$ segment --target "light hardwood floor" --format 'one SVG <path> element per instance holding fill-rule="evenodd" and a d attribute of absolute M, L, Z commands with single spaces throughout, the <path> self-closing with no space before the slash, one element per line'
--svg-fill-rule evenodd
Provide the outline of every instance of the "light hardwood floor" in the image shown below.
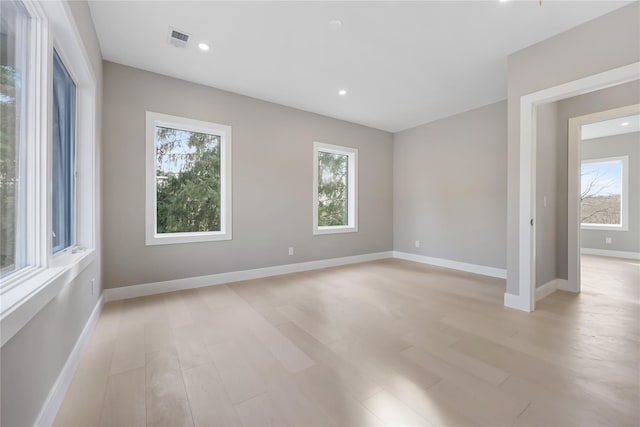
<path fill-rule="evenodd" d="M 640 425 L 640 399 L 640 262 L 583 256 L 583 294 L 556 293 L 539 302 L 536 312 L 527 314 L 502 307 L 504 281 L 397 260 L 380 261 L 115 302 L 106 305 L 56 419 L 55 426 L 307 426 L 422 425 L 553 426 Z"/>

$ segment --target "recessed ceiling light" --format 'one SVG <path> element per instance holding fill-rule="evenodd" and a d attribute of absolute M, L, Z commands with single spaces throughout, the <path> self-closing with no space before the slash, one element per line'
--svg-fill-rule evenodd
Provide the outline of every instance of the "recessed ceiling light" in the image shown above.
<path fill-rule="evenodd" d="M 627 126 L 631 123 L 627 122 L 623 122 L 622 124 L 621 122 L 621 126 Z"/>
<path fill-rule="evenodd" d="M 199 43 L 198 46 L 199 49 L 203 51 L 208 51 L 209 49 L 209 45 L 205 43 Z"/>
<path fill-rule="evenodd" d="M 338 94 L 341 96 L 345 96 L 347 93 L 348 92 L 344 89 L 340 89 L 342 90 L 339 90 Z"/>
<path fill-rule="evenodd" d="M 337 30 L 341 28 L 342 24 L 343 24 L 341 20 L 337 19 L 334 19 L 329 21 L 329 28 L 332 30 Z"/>
<path fill-rule="evenodd" d="M 500 0 L 500 2 L 504 2 L 502 3 L 507 2 L 510 0 Z"/>

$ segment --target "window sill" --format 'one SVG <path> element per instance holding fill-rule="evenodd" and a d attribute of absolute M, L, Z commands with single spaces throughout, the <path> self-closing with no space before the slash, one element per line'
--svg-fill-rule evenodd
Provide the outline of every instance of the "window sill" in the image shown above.
<path fill-rule="evenodd" d="M 623 226 L 619 225 L 605 225 L 607 224 L 589 225 L 581 224 L 581 230 L 594 230 L 615 231 L 628 231 L 628 227 Z"/>
<path fill-rule="evenodd" d="M 232 236 L 230 231 L 228 232 L 220 231 L 222 232 L 202 232 L 180 233 L 154 234 L 146 238 L 146 246 L 175 244 L 192 243 L 216 241 L 232 240 Z"/>
<path fill-rule="evenodd" d="M 0 325 L 1 347 L 7 342 L 23 327 L 67 285 L 71 282 L 88 266 L 96 259 L 96 250 L 86 250 L 85 251 L 69 255 L 65 260 L 65 264 L 47 268 L 38 269 L 18 283 L 8 287 L 1 293 L 0 312 Z"/>
<path fill-rule="evenodd" d="M 358 231 L 357 227 L 353 226 L 328 226 L 326 227 L 318 227 L 314 228 L 314 235 L 332 234 L 357 232 Z"/>

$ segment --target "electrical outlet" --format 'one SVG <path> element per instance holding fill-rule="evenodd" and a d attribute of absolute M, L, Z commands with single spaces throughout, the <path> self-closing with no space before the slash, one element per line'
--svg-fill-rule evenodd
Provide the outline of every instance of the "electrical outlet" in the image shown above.
<path fill-rule="evenodd" d="M 420 242 L 421 241 L 417 240 L 415 242 L 415 247 L 418 248 L 420 247 Z"/>
<path fill-rule="evenodd" d="M 95 293 L 95 278 L 92 278 L 91 281 L 91 290 L 93 296 Z"/>
<path fill-rule="evenodd" d="M 289 256 L 294 255 L 294 247 L 289 247 L 288 252 L 288 254 L 291 255 Z"/>
<path fill-rule="evenodd" d="M 610 237 L 605 237 L 605 244 L 609 244 L 608 245 L 612 244 L 612 238 Z"/>

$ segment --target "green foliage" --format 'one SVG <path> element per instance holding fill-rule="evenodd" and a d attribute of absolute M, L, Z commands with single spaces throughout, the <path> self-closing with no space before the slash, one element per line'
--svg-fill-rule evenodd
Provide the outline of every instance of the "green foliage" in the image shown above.
<path fill-rule="evenodd" d="M 333 226 L 348 225 L 348 156 L 339 154 L 323 152 L 321 150 L 318 154 L 318 226 Z"/>
<path fill-rule="evenodd" d="M 17 170 L 18 165 L 17 158 L 18 141 L 17 136 L 16 98 L 17 94 L 17 73 L 14 67 L 6 65 L 0 65 L 0 269 L 13 265 L 15 261 L 15 234 L 16 204 Z"/>
<path fill-rule="evenodd" d="M 158 168 L 156 173 L 157 183 L 157 233 L 168 233 L 219 231 L 221 226 L 220 164 L 220 140 L 218 136 L 202 133 L 190 132 L 168 128 L 158 127 L 156 151 Z"/>

